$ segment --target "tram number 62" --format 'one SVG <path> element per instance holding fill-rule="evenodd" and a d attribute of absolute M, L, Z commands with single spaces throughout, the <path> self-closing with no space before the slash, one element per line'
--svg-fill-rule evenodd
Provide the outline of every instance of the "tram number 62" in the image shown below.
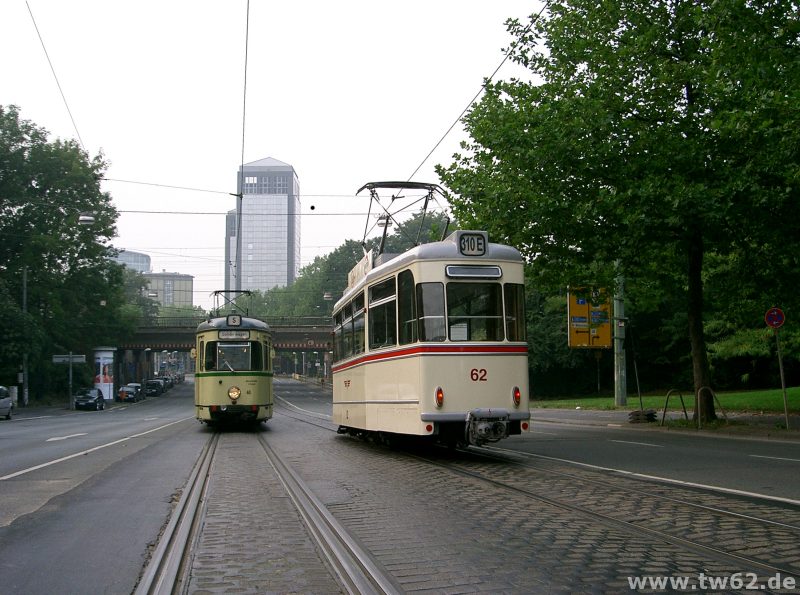
<path fill-rule="evenodd" d="M 472 381 L 477 382 L 483 382 L 487 381 L 487 369 L 477 369 L 473 368 L 470 372 L 470 377 Z"/>

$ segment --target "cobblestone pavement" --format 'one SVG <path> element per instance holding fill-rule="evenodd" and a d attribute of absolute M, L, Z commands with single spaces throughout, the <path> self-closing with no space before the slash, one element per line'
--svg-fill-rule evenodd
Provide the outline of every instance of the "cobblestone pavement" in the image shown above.
<path fill-rule="evenodd" d="M 279 413 L 263 432 L 271 446 L 302 476 L 318 497 L 359 543 L 410 593 L 628 593 L 630 577 L 690 577 L 689 591 L 701 575 L 725 577 L 749 571 L 649 535 L 493 486 L 477 478 L 457 474 L 400 451 L 350 438 Z M 188 593 L 332 593 L 341 592 L 251 432 L 227 432 L 222 436 L 212 471 L 205 522 L 195 548 Z M 553 480 L 540 471 L 520 470 L 510 461 L 480 461 L 462 452 L 444 463 L 495 476 L 511 484 L 516 476 L 521 486 L 540 473 L 545 497 L 590 509 L 593 502 L 601 512 L 613 516 L 614 501 L 621 502 L 632 495 L 583 483 L 582 478 Z M 684 536 L 729 542 L 744 534 L 744 520 L 691 516 L 678 505 L 659 506 L 643 495 L 640 508 L 645 526 Z M 798 545 L 780 529 L 751 530 L 765 561 L 797 565 Z M 771 559 L 770 542 L 776 542 L 784 552 L 783 559 Z M 744 538 L 740 540 L 743 556 L 748 554 Z M 313 421 L 321 426 L 331 426 L 320 420 Z"/>
<path fill-rule="evenodd" d="M 609 524 L 505 490 L 499 490 L 478 479 L 456 475 L 398 451 L 344 437 L 281 416 L 276 419 L 284 431 L 273 444 L 300 473 L 336 516 L 409 592 L 454 593 L 488 592 L 493 593 L 592 593 L 629 591 L 628 578 L 646 575 L 669 576 L 724 576 L 747 571 L 654 537 Z M 506 463 L 494 461 L 498 474 L 513 474 Z M 609 498 L 598 490 L 585 498 Z M 727 533 L 731 527 L 725 526 L 713 530 Z M 564 490 L 566 503 L 575 497 Z"/>
<path fill-rule="evenodd" d="M 328 571 L 290 500 L 267 460 L 263 450 L 252 432 L 225 432 L 221 437 L 211 472 L 211 480 L 206 499 L 206 514 L 200 537 L 195 549 L 187 591 L 195 595 L 230 593 L 254 594 L 287 593 L 341 593 L 340 588 Z"/>

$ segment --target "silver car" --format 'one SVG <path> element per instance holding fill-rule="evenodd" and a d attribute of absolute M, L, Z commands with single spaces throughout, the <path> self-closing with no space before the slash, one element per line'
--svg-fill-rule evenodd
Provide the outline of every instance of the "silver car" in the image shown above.
<path fill-rule="evenodd" d="M 8 388 L 4 386 L 0 386 L 0 417 L 5 417 L 6 420 L 11 419 L 12 415 L 13 406 L 13 402 L 9 392 Z"/>

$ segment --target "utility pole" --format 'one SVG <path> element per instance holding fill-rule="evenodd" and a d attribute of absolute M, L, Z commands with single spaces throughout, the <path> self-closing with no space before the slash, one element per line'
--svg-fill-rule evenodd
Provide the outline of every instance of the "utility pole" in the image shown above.
<path fill-rule="evenodd" d="M 28 402 L 28 348 L 27 342 L 23 348 L 22 377 L 22 393 L 21 397 L 23 406 L 27 408 Z M 27 264 L 24 264 L 22 274 L 22 306 L 23 318 L 27 324 L 27 283 L 28 271 Z"/>
<path fill-rule="evenodd" d="M 615 406 L 625 406 L 627 397 L 625 342 L 625 328 L 626 320 L 624 310 L 624 277 L 620 272 L 615 280 L 616 282 L 616 288 L 614 298 L 614 312 L 613 317 L 614 323 L 614 351 L 615 373 Z M 617 271 L 619 272 L 620 264 L 617 260 Z"/>

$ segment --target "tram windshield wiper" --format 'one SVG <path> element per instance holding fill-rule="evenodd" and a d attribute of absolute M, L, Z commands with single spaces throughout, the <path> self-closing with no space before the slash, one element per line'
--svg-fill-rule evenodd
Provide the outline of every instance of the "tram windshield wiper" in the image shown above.
<path fill-rule="evenodd" d="M 228 367 L 231 372 L 234 372 L 235 370 L 227 360 L 223 358 L 223 364 Z"/>

